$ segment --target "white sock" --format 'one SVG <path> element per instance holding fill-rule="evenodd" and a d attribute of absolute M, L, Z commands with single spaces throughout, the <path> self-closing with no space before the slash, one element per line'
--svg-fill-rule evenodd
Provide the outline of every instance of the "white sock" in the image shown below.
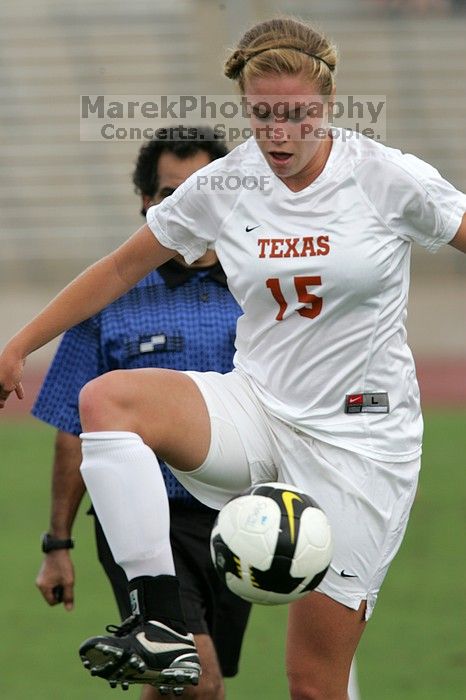
<path fill-rule="evenodd" d="M 156 456 L 137 434 L 129 432 L 107 431 L 81 433 L 83 458 L 81 472 L 98 518 L 101 524 L 116 562 L 123 568 L 129 580 L 139 576 L 175 575 L 175 571 L 169 536 L 170 521 L 168 499 L 163 479 Z"/>

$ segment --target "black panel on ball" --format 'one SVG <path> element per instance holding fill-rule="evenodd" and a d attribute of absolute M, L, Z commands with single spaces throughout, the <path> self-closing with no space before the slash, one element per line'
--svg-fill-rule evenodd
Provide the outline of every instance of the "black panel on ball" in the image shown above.
<path fill-rule="evenodd" d="M 328 565 L 325 569 L 314 576 L 312 580 L 303 588 L 303 592 L 305 591 L 309 591 L 309 592 L 313 590 L 320 584 L 328 570 L 329 566 Z"/>
<path fill-rule="evenodd" d="M 291 558 L 284 556 L 275 556 L 269 569 L 264 572 L 253 567 L 250 568 L 251 576 L 255 583 L 257 588 L 266 591 L 271 591 L 277 593 L 288 594 L 295 590 L 298 585 L 305 579 L 301 578 L 295 578 L 290 575 Z"/>
<path fill-rule="evenodd" d="M 230 549 L 226 544 L 218 532 L 212 539 L 211 542 L 215 555 L 215 568 L 222 581 L 225 582 L 227 572 L 231 573 L 238 578 L 242 578 L 241 573 L 241 565 L 239 559 Z"/>

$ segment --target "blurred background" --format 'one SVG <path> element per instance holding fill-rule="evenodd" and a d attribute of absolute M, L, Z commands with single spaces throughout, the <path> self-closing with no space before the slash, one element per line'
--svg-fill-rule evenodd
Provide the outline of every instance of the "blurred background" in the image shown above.
<path fill-rule="evenodd" d="M 340 48 L 340 62 L 337 84 L 339 94 L 387 95 L 387 144 L 418 155 L 439 169 L 458 189 L 466 190 L 466 6 L 462 0 L 261 0 L 112 0 L 2 0 L 0 7 L 0 277 L 0 346 L 67 281 L 84 267 L 119 244 L 140 225 L 138 197 L 133 193 L 130 179 L 139 141 L 81 142 L 79 134 L 79 95 L 84 94 L 138 95 L 229 94 L 233 85 L 222 77 L 223 56 L 250 24 L 278 13 L 292 14 L 319 24 Z M 413 280 L 409 310 L 409 336 L 417 364 L 425 407 L 449 409 L 435 434 L 451 443 L 446 430 L 466 408 L 466 258 L 448 247 L 433 256 L 418 248 L 413 251 Z M 57 612 L 48 612 L 32 588 L 39 553 L 28 541 L 47 526 L 48 471 L 37 470 L 29 486 L 5 480 L 4 503 L 18 516 L 5 519 L 19 538 L 18 520 L 35 558 L 27 571 L 23 597 L 32 596 L 31 608 L 42 629 Z M 58 642 L 55 636 L 43 657 L 36 657 L 35 698 L 104 697 L 84 676 L 81 691 L 51 684 L 41 693 L 44 672 Z M 28 396 L 26 402 L 10 401 L 6 417 L 20 419 L 27 412 L 54 346 L 32 355 L 27 367 Z M 19 422 L 0 425 L 0 446 L 15 467 L 41 453 L 36 447 L 26 456 L 19 451 L 22 433 Z M 461 696 L 447 687 L 415 692 L 415 682 L 404 694 L 389 682 L 386 692 L 372 690 L 365 698 L 455 698 Z M 100 612 L 99 584 L 111 605 L 94 563 L 81 564 L 88 567 L 89 605 L 80 602 L 84 621 Z M 14 672 L 1 697 L 20 700 L 30 694 Z M 44 429 L 38 436 L 47 470 L 51 434 Z M 17 620 L 18 607 L 8 586 L 3 593 L 10 602 L 8 622 Z M 251 696 L 246 689 L 231 698 L 272 698 L 258 688 Z M 21 556 L 5 531 L 18 576 Z M 430 447 L 442 468 L 443 454 L 433 438 Z M 458 448 L 465 430 L 458 428 L 453 455 L 464 455 Z M 376 656 L 373 645 L 364 656 L 372 665 Z M 465 668 L 464 652 L 451 664 Z M 278 698 L 285 698 L 285 686 L 278 681 Z M 406 679 L 413 663 L 406 661 Z M 257 638 L 264 634 L 258 620 Z M 275 617 L 284 623 L 283 609 Z M 375 688 L 363 677 L 366 688 Z M 38 634 L 33 626 L 26 634 Z M 265 635 L 276 640 L 266 627 Z"/>

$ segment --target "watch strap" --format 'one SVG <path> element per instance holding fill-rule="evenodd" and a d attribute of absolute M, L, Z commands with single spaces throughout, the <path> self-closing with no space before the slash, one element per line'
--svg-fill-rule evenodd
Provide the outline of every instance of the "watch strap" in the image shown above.
<path fill-rule="evenodd" d="M 53 536 L 48 533 L 44 533 L 41 540 L 42 546 L 42 550 L 44 553 L 48 553 L 52 551 L 63 549 L 70 549 L 74 548 L 74 542 L 72 538 L 64 539 L 60 539 Z"/>

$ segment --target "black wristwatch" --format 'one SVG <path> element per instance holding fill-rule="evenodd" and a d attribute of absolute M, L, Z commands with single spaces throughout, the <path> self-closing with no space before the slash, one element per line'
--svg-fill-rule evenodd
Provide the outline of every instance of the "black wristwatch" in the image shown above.
<path fill-rule="evenodd" d="M 42 552 L 47 553 L 55 550 L 66 549 L 70 549 L 74 548 L 74 542 L 71 538 L 67 539 L 59 539 L 53 536 L 48 533 L 44 533 L 41 540 L 42 546 Z"/>

